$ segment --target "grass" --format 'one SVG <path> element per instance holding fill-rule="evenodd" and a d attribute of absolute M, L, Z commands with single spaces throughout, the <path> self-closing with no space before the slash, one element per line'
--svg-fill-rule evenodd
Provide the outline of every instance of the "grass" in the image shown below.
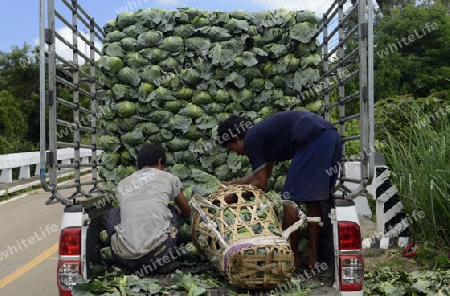
<path fill-rule="evenodd" d="M 395 105 L 390 112 L 396 112 L 395 122 L 391 122 L 381 131 L 385 141 L 384 151 L 388 165 L 391 169 L 393 182 L 396 186 L 406 214 L 411 216 L 414 211 L 424 213 L 420 218 L 410 219 L 410 227 L 412 239 L 422 244 L 427 244 L 435 249 L 450 250 L 450 184 L 448 176 L 450 172 L 450 114 L 443 114 L 438 118 L 435 112 L 418 107 L 411 102 Z"/>

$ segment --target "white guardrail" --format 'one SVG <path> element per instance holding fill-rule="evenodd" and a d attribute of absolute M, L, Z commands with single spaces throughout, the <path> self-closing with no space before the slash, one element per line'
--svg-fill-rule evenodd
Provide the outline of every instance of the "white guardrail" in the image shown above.
<path fill-rule="evenodd" d="M 33 176 L 39 176 L 40 168 L 40 151 L 35 152 L 25 152 L 0 155 L 0 186 L 9 183 L 13 183 L 13 169 L 19 168 L 19 173 L 18 180 L 27 179 L 31 178 L 30 167 L 35 166 Z M 71 164 L 74 158 L 74 148 L 64 148 L 62 149 L 58 149 L 57 159 L 63 164 Z M 23 185 L 18 185 L 17 188 L 7 190 L 0 190 L 0 196 L 29 187 L 40 184 L 40 180 L 34 180 L 33 183 L 30 179 L 30 183 Z M 81 148 L 80 153 L 81 163 L 89 163 L 89 159 L 92 155 L 92 150 Z"/>

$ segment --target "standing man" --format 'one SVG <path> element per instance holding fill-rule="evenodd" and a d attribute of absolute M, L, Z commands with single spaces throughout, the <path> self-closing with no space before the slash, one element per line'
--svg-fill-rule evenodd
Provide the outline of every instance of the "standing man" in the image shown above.
<path fill-rule="evenodd" d="M 272 115 L 265 119 L 255 124 L 244 118 L 236 115 L 232 115 L 218 125 L 217 140 L 221 145 L 234 151 L 238 154 L 248 156 L 252 167 L 252 174 L 237 180 L 225 182 L 225 185 L 244 184 L 251 184 L 263 190 L 267 189 L 268 183 L 275 161 L 281 161 L 292 160 L 286 176 L 286 180 L 282 192 L 282 197 L 297 202 L 305 202 L 308 218 L 315 218 L 309 220 L 307 228 L 309 245 L 306 255 L 302 260 L 298 251 L 299 235 L 298 231 L 292 233 L 290 237 L 291 247 L 294 253 L 296 267 L 306 266 L 311 267 L 318 261 L 320 236 L 320 223 L 322 216 L 320 201 L 329 199 L 334 190 L 338 173 L 329 173 L 336 171 L 329 168 L 337 168 L 342 155 L 342 144 L 338 132 L 332 124 L 316 114 L 306 111 L 284 111 Z M 286 229 L 299 220 L 296 210 L 288 206 L 284 206 L 284 224 Z"/>
<path fill-rule="evenodd" d="M 107 214 L 106 221 L 108 234 L 111 239 L 111 249 L 113 256 L 117 263 L 128 268 L 130 272 L 138 272 L 142 275 L 156 272 L 165 273 L 173 271 L 177 266 L 173 253 L 178 235 L 180 224 L 180 218 L 189 218 L 191 210 L 187 200 L 182 191 L 182 185 L 179 178 L 168 172 L 164 171 L 166 156 L 160 145 L 152 144 L 144 144 L 137 156 L 138 171 L 124 179 L 117 185 L 116 191 L 119 202 L 119 207 L 113 209 Z M 171 205 L 171 201 L 175 201 L 175 206 Z"/>

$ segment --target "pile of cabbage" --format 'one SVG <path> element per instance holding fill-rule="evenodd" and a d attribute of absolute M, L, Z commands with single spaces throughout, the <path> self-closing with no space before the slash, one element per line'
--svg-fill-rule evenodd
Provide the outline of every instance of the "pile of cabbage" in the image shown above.
<path fill-rule="evenodd" d="M 220 180 L 229 180 L 241 177 L 251 172 L 248 159 L 222 147 L 214 141 L 218 123 L 232 114 L 238 114 L 256 122 L 282 110 L 309 110 L 317 113 L 322 107 L 322 102 L 310 100 L 303 92 L 316 84 L 319 78 L 318 65 L 321 59 L 316 38 L 318 30 L 318 19 L 313 12 L 280 10 L 253 12 L 238 10 L 230 12 L 211 11 L 189 8 L 167 11 L 156 7 L 130 12 L 124 12 L 104 25 L 105 35 L 103 46 L 103 55 L 97 62 L 101 70 L 100 81 L 102 85 L 97 95 L 101 105 L 99 110 L 101 133 L 99 144 L 103 149 L 101 176 L 107 180 L 105 188 L 113 190 L 118 182 L 136 170 L 136 155 L 144 143 L 160 143 L 167 153 L 166 169 L 179 177 L 184 185 L 184 192 L 189 198 L 195 193 L 205 196 L 216 190 Z M 278 163 L 268 185 L 277 192 L 281 189 L 288 163 Z"/>

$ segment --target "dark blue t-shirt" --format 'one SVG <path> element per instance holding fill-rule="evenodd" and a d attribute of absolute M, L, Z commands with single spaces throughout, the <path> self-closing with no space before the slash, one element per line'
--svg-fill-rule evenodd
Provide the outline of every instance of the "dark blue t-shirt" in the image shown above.
<path fill-rule="evenodd" d="M 272 115 L 265 119 L 253 125 L 246 133 L 244 139 L 244 150 L 249 159 L 252 166 L 252 171 L 255 173 L 263 167 L 267 161 L 283 161 L 291 159 L 298 150 L 302 149 L 323 130 L 335 128 L 332 124 L 320 116 L 311 112 L 305 111 L 283 111 Z"/>

